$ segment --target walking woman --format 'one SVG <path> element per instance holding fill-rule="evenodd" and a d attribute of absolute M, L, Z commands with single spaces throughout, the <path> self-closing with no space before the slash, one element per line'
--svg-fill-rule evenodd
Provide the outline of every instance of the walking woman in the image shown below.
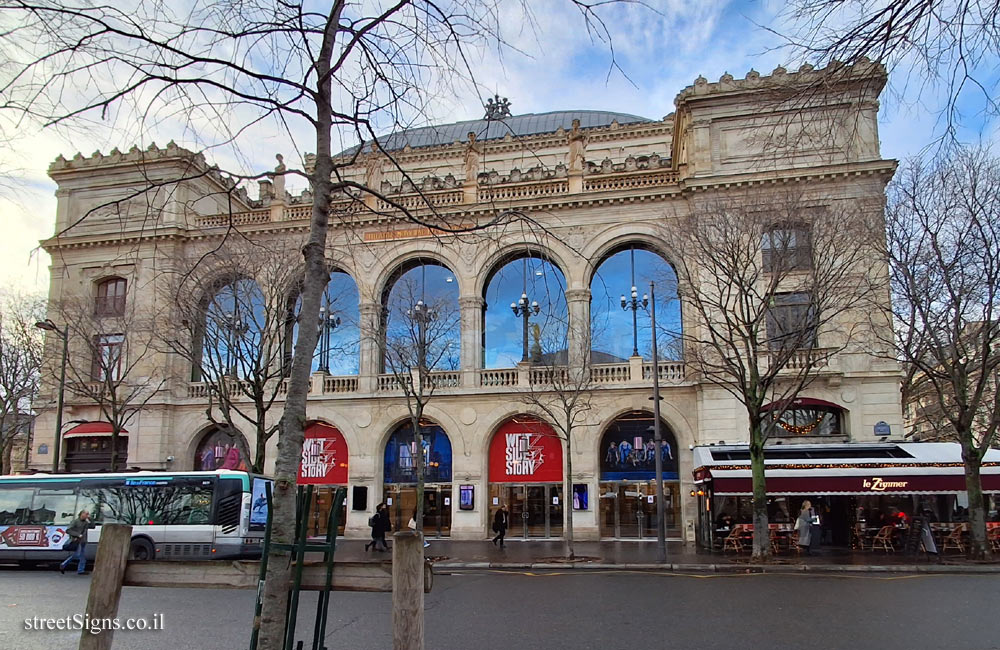
<path fill-rule="evenodd" d="M 504 539 L 506 531 L 508 527 L 509 519 L 506 505 L 501 505 L 495 514 L 492 528 L 496 535 L 492 540 L 495 546 L 499 543 L 500 548 L 504 548 Z"/>
<path fill-rule="evenodd" d="M 392 530 L 391 517 L 387 506 L 384 502 L 379 504 L 376 514 L 378 521 L 375 529 L 373 545 L 374 550 L 378 550 L 381 545 L 381 550 L 385 551 L 389 550 L 386 540 L 386 534 Z"/>
<path fill-rule="evenodd" d="M 804 500 L 801 507 L 800 513 L 795 525 L 795 529 L 798 533 L 798 539 L 797 544 L 800 550 L 805 552 L 808 556 L 810 547 L 811 535 L 811 528 L 813 519 L 812 506 L 810 500 Z"/>
<path fill-rule="evenodd" d="M 60 573 L 65 574 L 65 570 L 75 557 L 77 561 L 77 575 L 85 573 L 86 563 L 85 550 L 87 542 L 87 535 L 88 531 L 93 525 L 90 521 L 90 513 L 86 509 L 79 512 L 77 519 L 73 520 L 67 530 L 67 534 L 70 540 L 66 545 L 71 547 L 72 554 L 63 561 L 60 565 Z"/>

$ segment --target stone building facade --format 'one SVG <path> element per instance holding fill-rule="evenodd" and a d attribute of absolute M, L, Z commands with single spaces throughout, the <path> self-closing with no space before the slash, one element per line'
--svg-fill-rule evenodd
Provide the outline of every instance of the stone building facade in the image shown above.
<path fill-rule="evenodd" d="M 326 450 L 339 456 L 336 482 L 349 484 L 347 535 L 364 535 L 374 503 L 391 498 L 403 522 L 413 498 L 407 480 L 415 450 L 405 437 L 406 403 L 383 363 L 378 330 L 395 282 L 419 268 L 443 279 L 457 308 L 457 354 L 454 364 L 435 369 L 435 391 L 425 411 L 431 448 L 423 453 L 439 473 L 429 478 L 431 533 L 469 539 L 483 539 L 497 503 L 516 505 L 514 536 L 560 536 L 564 505 L 571 507 L 577 539 L 650 537 L 655 509 L 648 470 L 652 364 L 645 354 L 631 355 L 633 330 L 603 305 L 610 351 L 592 358 L 593 402 L 572 442 L 574 497 L 562 494 L 563 445 L 541 434 L 524 397 L 537 366 L 518 362 L 521 323 L 504 302 L 489 299 L 496 282 L 528 285 L 528 278 L 552 276 L 562 295 L 548 295 L 543 310 L 566 311 L 551 358 L 577 367 L 590 350 L 580 325 L 594 322 L 596 278 L 609 260 L 624 266 L 641 250 L 644 268 L 668 268 L 673 254 L 657 235 L 697 201 L 784 183 L 831 207 L 880 198 L 896 164 L 880 158 L 876 115 L 885 72 L 873 63 L 838 71 L 837 81 L 795 108 L 771 99 L 776 89 L 806 87 L 833 71 L 808 68 L 708 82 L 701 77 L 677 95 L 674 112 L 661 119 L 588 111 L 510 116 L 494 107 L 491 119 L 404 131 L 382 140 L 382 151 L 365 150 L 349 173 L 389 199 L 334 197 L 335 224 L 329 239 L 330 266 L 357 289 L 343 317 L 358 325 L 351 369 L 314 372 L 307 412 L 337 443 Z M 288 195 L 280 171 L 252 198 L 212 169 L 205 159 L 173 145 L 56 160 L 49 172 L 58 185 L 57 235 L 43 244 L 53 257 L 50 296 L 54 305 L 72 295 L 127 303 L 152 318 L 152 328 L 171 329 L 168 278 L 185 261 L 212 250 L 237 230 L 249 241 L 302 240 L 310 214 L 310 194 Z M 139 377 L 160 376 L 146 405 L 127 425 L 127 466 L 154 470 L 199 468 L 226 456 L 205 413 L 210 390 L 191 373 L 191 362 L 165 348 L 151 352 Z M 693 542 L 695 517 L 690 450 L 696 445 L 747 440 L 746 411 L 728 392 L 692 375 L 681 355 L 669 356 L 658 367 L 669 452 L 661 450 L 668 467 L 669 536 Z M 902 435 L 898 367 L 866 353 L 860 345 L 835 355 L 804 394 L 836 411 L 836 426 L 801 440 L 872 441 L 874 424 L 887 422 L 893 435 Z M 449 235 L 403 219 L 394 206 L 409 206 L 425 223 L 478 224 L 505 210 L 528 216 L 539 228 L 503 227 L 480 234 Z M 53 444 L 54 407 L 38 412 L 32 462 L 39 470 L 51 465 L 51 457 L 37 451 Z M 69 395 L 65 420 L 100 421 L 99 411 L 82 396 Z M 607 272 L 611 300 L 650 279 Z M 277 437 L 270 439 L 265 473 L 273 466 Z M 513 354 L 496 353 L 499 337 L 513 344 Z M 675 303 L 677 327 L 692 326 Z M 60 341 L 50 335 L 47 350 L 52 361 Z M 242 430 L 248 449 L 254 449 L 253 431 Z M 267 420 L 280 416 L 280 395 Z M 48 382 L 43 397 L 54 397 L 56 387 Z"/>

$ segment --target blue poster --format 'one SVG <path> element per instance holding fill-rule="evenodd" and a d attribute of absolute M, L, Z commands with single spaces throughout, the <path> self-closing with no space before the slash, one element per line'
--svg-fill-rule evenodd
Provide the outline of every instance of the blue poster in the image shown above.
<path fill-rule="evenodd" d="M 273 482 L 269 480 L 255 477 L 252 483 L 252 496 L 250 518 L 250 530 L 263 530 L 266 528 L 268 512 L 268 506 L 265 486 Z"/>
<path fill-rule="evenodd" d="M 416 441 L 409 424 L 399 428 L 390 438 L 386 445 L 384 457 L 384 483 L 416 483 Z M 424 481 L 428 483 L 450 483 L 452 478 L 452 450 L 450 441 L 446 433 L 438 425 L 424 427 L 422 448 L 424 467 Z"/>
<path fill-rule="evenodd" d="M 649 415 L 632 418 L 622 418 L 612 424 L 602 438 L 600 450 L 600 480 L 625 480 L 646 481 L 655 479 L 656 448 L 652 431 L 653 419 Z M 663 479 L 668 480 L 678 480 L 678 466 L 676 438 L 664 422 L 661 426 L 661 446 L 659 451 L 662 463 Z"/>

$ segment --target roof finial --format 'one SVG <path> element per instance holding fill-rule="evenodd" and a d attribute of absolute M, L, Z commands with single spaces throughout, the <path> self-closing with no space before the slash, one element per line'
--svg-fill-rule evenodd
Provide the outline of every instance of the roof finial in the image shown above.
<path fill-rule="evenodd" d="M 502 98 L 497 94 L 492 98 L 488 98 L 485 107 L 485 114 L 484 119 L 489 120 L 498 120 L 511 116 L 510 108 L 510 103 L 507 97 Z"/>

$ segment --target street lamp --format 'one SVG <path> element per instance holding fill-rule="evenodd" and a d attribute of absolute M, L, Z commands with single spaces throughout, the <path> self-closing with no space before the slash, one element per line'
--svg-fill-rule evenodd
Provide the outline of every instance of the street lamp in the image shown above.
<path fill-rule="evenodd" d="M 528 362 L 528 326 L 529 318 L 532 313 L 538 315 L 540 311 L 540 307 L 537 301 L 531 301 L 530 306 L 526 290 L 527 266 L 527 257 L 523 258 L 523 289 L 521 297 L 517 303 L 511 303 L 510 307 L 515 317 L 522 317 L 522 363 Z"/>
<path fill-rule="evenodd" d="M 227 365 L 230 376 L 234 378 L 239 378 L 240 346 L 243 338 L 249 330 L 249 325 L 244 323 L 238 310 L 234 310 L 231 314 L 224 315 L 223 320 L 228 330 L 227 343 Z"/>
<path fill-rule="evenodd" d="M 68 325 L 61 329 L 49 319 L 35 323 L 35 327 L 46 331 L 55 332 L 63 341 L 59 390 L 58 394 L 53 461 L 52 472 L 59 473 L 60 458 L 62 439 L 62 424 L 65 389 L 68 348 Z"/>
<path fill-rule="evenodd" d="M 422 395 L 424 373 L 426 372 L 427 352 L 427 325 L 437 319 L 437 311 L 427 305 L 420 298 L 413 307 L 407 310 L 407 315 L 417 326 L 417 385 L 413 387 L 413 394 L 418 396 Z M 423 533 L 424 466 L 423 447 L 423 429 L 419 422 L 414 433 L 416 452 L 414 456 L 415 469 L 417 478 L 417 504 L 415 520 L 416 529 Z M 423 272 L 421 292 L 423 294 Z"/>
<path fill-rule="evenodd" d="M 319 321 L 319 325 L 321 337 L 320 342 L 320 371 L 329 374 L 329 358 L 331 350 L 331 344 L 330 342 L 331 332 L 341 324 L 341 319 L 331 311 L 328 298 L 325 305 L 320 308 Z"/>
<path fill-rule="evenodd" d="M 665 509 L 663 489 L 662 436 L 660 417 L 659 373 L 655 313 L 655 289 L 654 282 L 650 282 L 649 300 L 651 321 L 652 342 L 653 413 L 654 421 L 652 429 L 654 437 L 655 457 L 655 470 L 657 513 L 657 532 L 658 560 L 661 564 L 666 562 L 665 518 Z"/>
<path fill-rule="evenodd" d="M 634 248 L 630 248 L 631 276 L 631 284 L 630 299 L 626 299 L 624 294 L 621 295 L 621 307 L 623 311 L 632 311 L 633 339 L 633 349 L 632 356 L 638 356 L 637 339 L 637 312 L 640 307 L 645 310 L 648 305 L 648 296 L 643 294 L 641 302 L 638 299 L 638 293 L 635 284 L 635 275 Z"/>

